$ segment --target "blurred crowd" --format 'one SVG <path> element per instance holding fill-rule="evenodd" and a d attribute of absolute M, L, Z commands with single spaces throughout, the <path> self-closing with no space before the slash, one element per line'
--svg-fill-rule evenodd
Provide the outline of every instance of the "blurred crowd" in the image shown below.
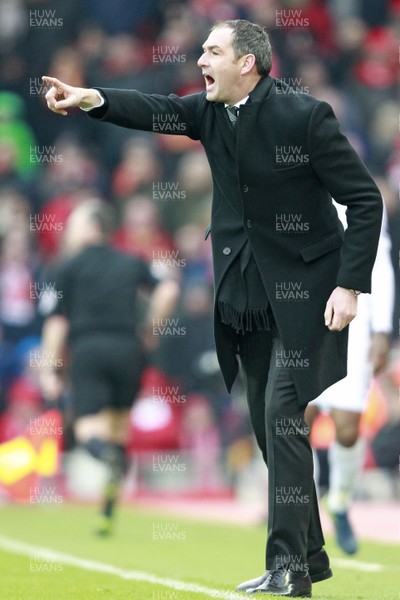
<path fill-rule="evenodd" d="M 237 406 L 225 394 L 213 352 L 212 319 L 213 300 L 210 241 L 204 242 L 204 231 L 209 221 L 212 186 L 209 168 L 200 144 L 182 136 L 154 135 L 94 122 L 79 110 L 72 110 L 66 119 L 48 112 L 41 77 L 45 73 L 75 86 L 133 88 L 143 92 L 182 95 L 204 90 L 204 82 L 196 62 L 211 24 L 218 19 L 245 18 L 265 26 L 270 35 L 274 54 L 272 75 L 332 105 L 344 131 L 372 173 L 383 194 L 388 214 L 396 283 L 396 306 L 393 318 L 393 387 L 400 385 L 398 361 L 400 318 L 399 250 L 400 246 L 400 120 L 400 0 L 229 0 L 68 0 L 0 0 L 0 411 L 3 415 L 0 439 L 9 439 L 31 416 L 43 409 L 37 374 L 43 307 L 52 285 L 46 278 L 51 267 L 63 256 L 63 228 L 72 209 L 87 198 L 101 198 L 114 205 L 118 223 L 112 243 L 121 250 L 141 256 L 161 278 L 173 269 L 182 289 L 175 317 L 188 334 L 162 338 L 154 358 L 159 375 L 154 384 L 154 371 L 148 378 L 153 389 L 168 382 L 178 384 L 181 398 L 193 395 L 192 410 L 186 414 L 186 431 L 194 440 L 202 422 L 208 435 L 196 442 L 217 448 L 229 444 L 233 436 L 249 432 Z"/>

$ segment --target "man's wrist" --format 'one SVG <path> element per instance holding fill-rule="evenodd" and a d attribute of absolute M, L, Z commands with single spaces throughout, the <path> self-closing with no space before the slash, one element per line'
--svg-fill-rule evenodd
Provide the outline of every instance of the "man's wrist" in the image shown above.
<path fill-rule="evenodd" d="M 356 297 L 360 295 L 362 292 L 353 288 L 348 288 L 344 286 L 340 286 L 339 284 L 338 289 L 339 289 L 343 290 L 347 292 L 349 292 L 354 296 Z"/>
<path fill-rule="evenodd" d="M 87 92 L 79 104 L 79 108 L 85 112 L 87 112 L 95 108 L 99 108 L 99 107 L 103 106 L 104 102 L 105 102 L 104 98 L 100 92 L 96 89 L 91 88 L 86 90 Z"/>

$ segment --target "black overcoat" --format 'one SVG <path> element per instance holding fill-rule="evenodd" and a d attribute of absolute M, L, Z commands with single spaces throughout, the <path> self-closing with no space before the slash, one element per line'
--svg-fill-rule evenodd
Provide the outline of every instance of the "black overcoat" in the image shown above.
<path fill-rule="evenodd" d="M 324 323 L 325 304 L 336 285 L 370 293 L 371 277 L 381 226 L 382 198 L 370 174 L 340 129 L 331 107 L 307 94 L 297 93 L 279 80 L 268 77 L 259 82 L 246 104 L 241 107 L 235 131 L 236 143 L 224 104 L 207 101 L 205 92 L 182 97 L 143 94 L 137 91 L 100 89 L 106 100 L 105 106 L 91 111 L 92 117 L 126 127 L 163 133 L 182 134 L 201 141 L 209 160 L 213 181 L 213 198 L 211 228 L 216 295 L 225 272 L 241 248 L 247 236 L 260 272 L 285 349 L 283 354 L 274 358 L 278 366 L 290 368 L 301 405 L 316 397 L 326 388 L 346 376 L 348 327 L 341 332 L 330 332 Z M 227 327 L 221 323 L 215 310 L 215 339 L 218 357 L 227 388 L 230 390 L 238 371 L 236 347 Z M 348 228 L 344 234 L 331 198 L 347 206 Z"/>

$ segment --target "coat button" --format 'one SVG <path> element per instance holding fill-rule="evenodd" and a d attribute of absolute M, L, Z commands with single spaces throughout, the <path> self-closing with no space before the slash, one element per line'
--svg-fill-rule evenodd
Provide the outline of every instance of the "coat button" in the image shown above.
<path fill-rule="evenodd" d="M 251 228 L 253 225 L 253 221 L 250 219 L 248 219 L 246 223 L 248 228 Z"/>
<path fill-rule="evenodd" d="M 244 193 L 247 193 L 249 189 L 250 188 L 246 185 L 243 185 L 243 189 L 242 187 Z"/>
<path fill-rule="evenodd" d="M 231 253 L 231 248 L 227 247 L 226 246 L 223 250 L 223 254 L 228 255 Z"/>

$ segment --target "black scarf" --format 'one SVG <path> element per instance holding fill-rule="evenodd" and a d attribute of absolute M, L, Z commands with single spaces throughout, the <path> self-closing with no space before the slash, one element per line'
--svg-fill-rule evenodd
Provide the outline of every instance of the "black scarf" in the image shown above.
<path fill-rule="evenodd" d="M 217 304 L 222 323 L 229 325 L 239 332 L 253 331 L 254 328 L 258 330 L 270 330 L 271 314 L 267 295 L 262 282 L 259 270 L 256 263 L 248 239 L 240 252 L 231 265 L 224 277 L 218 293 Z"/>

